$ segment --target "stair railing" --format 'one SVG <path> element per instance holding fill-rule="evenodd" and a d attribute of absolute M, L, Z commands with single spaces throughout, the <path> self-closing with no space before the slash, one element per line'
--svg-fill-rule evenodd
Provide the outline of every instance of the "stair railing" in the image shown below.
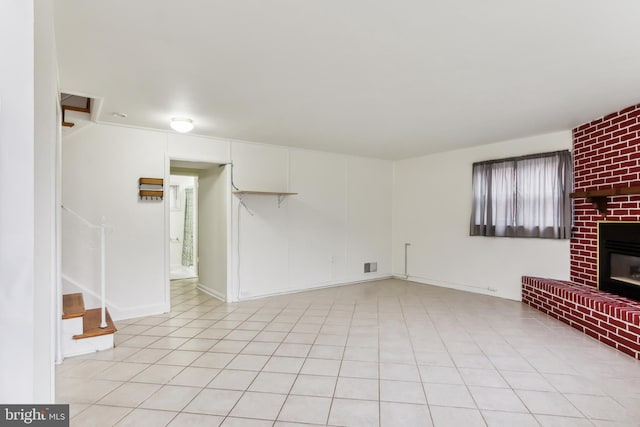
<path fill-rule="evenodd" d="M 62 204 L 61 208 L 75 217 L 86 226 L 91 229 L 99 230 L 100 236 L 100 279 L 101 321 L 100 328 L 107 328 L 106 317 L 106 229 L 105 218 L 102 217 L 100 225 L 95 225 L 76 212 L 67 207 Z"/>

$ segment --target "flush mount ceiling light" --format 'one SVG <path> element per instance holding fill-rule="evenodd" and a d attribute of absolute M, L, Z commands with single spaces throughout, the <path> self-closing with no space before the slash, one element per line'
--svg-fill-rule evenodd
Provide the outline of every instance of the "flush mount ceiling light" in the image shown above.
<path fill-rule="evenodd" d="M 170 124 L 171 128 L 180 133 L 185 133 L 191 131 L 194 127 L 192 119 L 188 118 L 175 117 L 171 119 Z"/>

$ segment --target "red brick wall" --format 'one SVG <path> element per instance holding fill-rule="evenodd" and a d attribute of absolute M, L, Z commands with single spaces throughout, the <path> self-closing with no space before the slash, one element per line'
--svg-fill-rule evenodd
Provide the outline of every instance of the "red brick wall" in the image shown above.
<path fill-rule="evenodd" d="M 638 104 L 573 129 L 574 181 L 574 191 L 578 192 L 590 190 L 630 186 L 640 186 L 640 104 Z M 574 230 L 570 245 L 570 268 L 571 280 L 576 283 L 592 286 L 597 286 L 596 270 L 597 266 L 597 221 L 606 219 L 584 199 L 574 199 Z M 606 220 L 615 220 L 640 221 L 640 196 L 610 196 Z"/>

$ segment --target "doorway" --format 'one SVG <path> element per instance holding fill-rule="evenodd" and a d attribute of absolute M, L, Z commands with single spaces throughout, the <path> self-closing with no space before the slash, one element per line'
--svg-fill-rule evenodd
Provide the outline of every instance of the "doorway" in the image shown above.
<path fill-rule="evenodd" d="M 173 171 L 170 176 L 169 197 L 170 233 L 170 280 L 198 278 L 198 176 L 184 173 L 175 175 Z"/>
<path fill-rule="evenodd" d="M 229 259 L 231 228 L 230 211 L 231 207 L 230 176 L 230 169 L 225 167 L 227 163 L 219 163 L 171 159 L 167 159 L 168 193 L 168 202 L 165 206 L 166 212 L 166 229 L 168 233 L 166 258 L 167 278 L 167 299 L 169 308 L 173 287 L 183 284 L 196 285 L 198 289 L 223 301 L 227 300 L 230 272 Z"/>

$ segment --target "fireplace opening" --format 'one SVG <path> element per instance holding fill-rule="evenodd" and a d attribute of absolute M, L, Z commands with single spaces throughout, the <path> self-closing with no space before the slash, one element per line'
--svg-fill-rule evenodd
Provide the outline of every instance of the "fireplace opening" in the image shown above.
<path fill-rule="evenodd" d="M 640 222 L 599 222 L 598 227 L 598 288 L 603 291 L 610 292 L 640 301 Z"/>

